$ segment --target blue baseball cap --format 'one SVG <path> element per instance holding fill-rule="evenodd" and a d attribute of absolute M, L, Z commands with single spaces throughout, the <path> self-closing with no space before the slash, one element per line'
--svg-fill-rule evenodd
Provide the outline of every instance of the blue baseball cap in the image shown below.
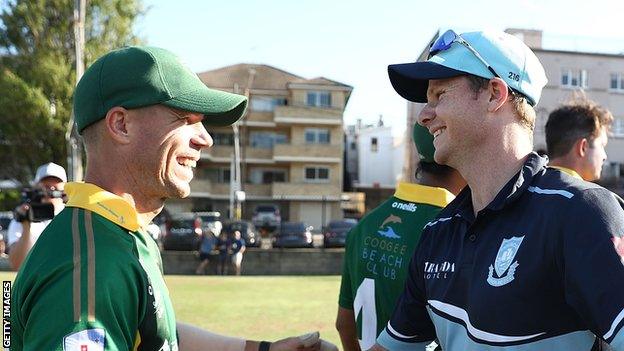
<path fill-rule="evenodd" d="M 452 31 L 448 31 L 438 37 L 432 46 L 432 56 L 426 61 L 388 65 L 388 71 L 389 77 L 393 87 L 399 95 L 410 101 L 423 103 L 427 102 L 426 94 L 429 80 L 449 78 L 469 74 L 489 79 L 499 76 L 511 89 L 524 95 L 533 107 L 537 104 L 547 80 L 544 70 L 539 60 L 531 50 L 523 41 L 512 35 L 503 32 L 489 31 L 466 32 L 459 35 Z"/>

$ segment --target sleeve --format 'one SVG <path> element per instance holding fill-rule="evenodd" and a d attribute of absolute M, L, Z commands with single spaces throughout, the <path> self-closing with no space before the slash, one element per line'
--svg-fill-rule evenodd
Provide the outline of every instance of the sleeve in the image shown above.
<path fill-rule="evenodd" d="M 579 199 L 571 203 L 561 221 L 564 223 L 561 232 L 561 257 L 557 257 L 563 270 L 563 280 L 566 301 L 582 318 L 588 325 L 590 330 L 604 339 L 617 350 L 624 350 L 624 329 L 622 328 L 624 317 L 624 213 L 614 197 L 605 189 L 590 189 L 578 194 Z"/>
<path fill-rule="evenodd" d="M 21 236 L 22 232 L 22 227 L 21 223 L 18 222 L 13 219 L 10 223 L 7 230 L 7 243 L 9 247 L 13 244 L 17 242 Z"/>
<path fill-rule="evenodd" d="M 426 309 L 427 303 L 425 292 L 422 263 L 420 263 L 419 254 L 423 248 L 422 244 L 427 231 L 423 231 L 423 235 L 416 251 L 410 263 L 403 292 L 396 304 L 391 318 L 386 327 L 379 336 L 376 342 L 388 350 L 406 351 L 411 350 L 423 350 L 436 338 L 434 326 Z"/>
<path fill-rule="evenodd" d="M 351 244 L 353 236 L 356 235 L 359 224 L 352 228 L 349 232 L 347 236 L 347 241 L 345 247 L 345 251 L 343 259 L 343 269 L 342 273 L 339 297 L 338 302 L 339 306 L 346 309 L 353 310 L 353 299 L 351 278 L 350 271 L 350 267 L 351 257 L 353 249 Z"/>

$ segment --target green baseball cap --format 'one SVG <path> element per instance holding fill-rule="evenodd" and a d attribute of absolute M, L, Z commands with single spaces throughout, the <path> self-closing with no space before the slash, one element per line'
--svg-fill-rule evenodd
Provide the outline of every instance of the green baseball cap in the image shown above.
<path fill-rule="evenodd" d="M 242 117 L 247 105 L 247 100 L 244 96 L 208 88 L 203 82 L 170 51 L 156 47 L 132 46 L 112 51 L 101 57 L 88 68 L 78 83 L 74 95 L 74 114 L 79 134 L 88 126 L 102 119 L 112 107 L 119 106 L 130 109 L 159 104 L 205 115 L 204 124 L 212 126 L 226 126 L 232 124 Z"/>
<path fill-rule="evenodd" d="M 420 162 L 435 163 L 434 158 L 435 149 L 433 143 L 433 136 L 429 133 L 428 129 L 422 126 L 415 122 L 413 129 L 413 140 L 417 150 Z"/>

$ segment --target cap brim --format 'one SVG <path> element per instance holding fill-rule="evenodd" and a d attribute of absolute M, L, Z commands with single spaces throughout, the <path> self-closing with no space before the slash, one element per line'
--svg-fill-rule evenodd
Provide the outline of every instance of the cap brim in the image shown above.
<path fill-rule="evenodd" d="M 392 86 L 399 95 L 408 100 L 413 102 L 426 103 L 427 99 L 426 95 L 428 86 L 429 79 L 441 79 L 454 77 L 467 74 L 463 72 L 429 61 L 418 62 L 388 65 L 388 73 Z"/>
<path fill-rule="evenodd" d="M 162 104 L 179 109 L 203 114 L 205 117 L 203 123 L 209 126 L 228 126 L 236 122 L 244 115 L 247 105 L 247 99 L 245 96 L 212 89 L 206 87 L 206 89 L 196 90 L 164 102 Z"/>

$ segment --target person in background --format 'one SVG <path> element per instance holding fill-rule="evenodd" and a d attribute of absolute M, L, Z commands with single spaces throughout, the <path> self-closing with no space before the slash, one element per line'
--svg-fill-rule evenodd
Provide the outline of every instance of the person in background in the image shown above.
<path fill-rule="evenodd" d="M 31 206 L 27 202 L 18 206 L 15 211 L 17 215 L 10 223 L 7 232 L 7 242 L 9 250 L 9 262 L 13 270 L 18 270 L 27 255 L 43 231 L 50 223 L 52 219 L 48 219 L 38 222 L 31 222 L 27 214 Z M 54 209 L 54 216 L 62 211 L 64 207 L 64 186 L 67 181 L 67 177 L 65 169 L 59 165 L 51 162 L 42 165 L 37 169 L 34 181 L 34 189 L 42 193 L 42 197 L 41 202 L 45 204 L 52 204 Z M 16 219 L 21 217 L 21 222 Z"/>
<path fill-rule="evenodd" d="M 608 131 L 614 118 L 609 110 L 586 98 L 578 98 L 556 109 L 550 113 L 545 128 L 547 152 L 550 159 L 549 166 L 558 169 L 571 175 L 589 181 L 594 181 L 600 179 L 603 165 L 607 158 L 605 148 L 608 141 Z"/>
<path fill-rule="evenodd" d="M 205 274 L 207 268 L 213 256 L 213 252 L 217 244 L 218 240 L 215 235 L 211 229 L 208 229 L 203 232 L 202 236 L 202 240 L 200 246 L 199 255 L 200 263 L 195 271 L 197 275 Z"/>
<path fill-rule="evenodd" d="M 234 267 L 235 273 L 238 277 L 241 273 L 241 266 L 243 258 L 243 254 L 246 249 L 246 245 L 245 241 L 242 237 L 240 231 L 236 230 L 233 234 L 233 237 L 231 241 L 230 250 L 230 255 L 233 267 Z"/>

